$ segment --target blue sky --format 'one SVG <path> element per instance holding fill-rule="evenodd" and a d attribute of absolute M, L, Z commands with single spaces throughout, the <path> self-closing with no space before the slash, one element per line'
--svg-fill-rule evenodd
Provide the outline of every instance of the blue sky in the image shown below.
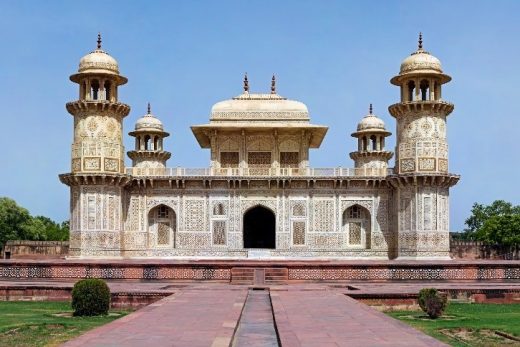
<path fill-rule="evenodd" d="M 67 77 L 76 71 L 79 58 L 94 49 L 98 30 L 103 34 L 103 48 L 118 60 L 122 74 L 129 78 L 129 83 L 120 88 L 119 99 L 133 107 L 125 122 L 125 134 L 132 129 L 136 119 L 145 114 L 147 101 L 152 102 L 152 109 L 172 135 L 165 142 L 166 149 L 173 153 L 168 166 L 204 167 L 209 164 L 209 152 L 199 148 L 188 126 L 207 122 L 212 103 L 240 94 L 243 72 L 248 72 L 251 90 L 257 92 L 268 91 L 271 75 L 276 72 L 278 93 L 307 104 L 313 123 L 328 125 L 330 129 L 320 149 L 311 152 L 311 167 L 354 166 L 347 153 L 356 149 L 356 141 L 349 136 L 372 102 L 377 113 L 395 133 L 395 122 L 386 107 L 398 101 L 399 90 L 388 82 L 398 72 L 400 62 L 416 48 L 418 31 L 424 32 L 424 47 L 442 61 L 444 69 L 454 80 L 443 88 L 443 98 L 455 104 L 455 111 L 447 118 L 450 150 L 450 171 L 462 175 L 461 182 L 451 190 L 451 230 L 461 230 L 474 202 L 489 203 L 498 198 L 519 204 L 520 152 L 520 105 L 518 101 L 520 72 L 520 1 L 269 1 L 12 1 L 0 0 L 1 53 L 0 62 L 1 147 L 0 196 L 9 196 L 35 214 L 42 214 L 57 220 L 68 219 L 68 189 L 57 179 L 58 173 L 69 172 L 73 122 L 64 105 L 77 98 L 77 87 Z M 125 141 L 127 151 L 134 145 L 127 135 Z M 394 137 L 387 142 L 387 148 L 394 150 Z"/>

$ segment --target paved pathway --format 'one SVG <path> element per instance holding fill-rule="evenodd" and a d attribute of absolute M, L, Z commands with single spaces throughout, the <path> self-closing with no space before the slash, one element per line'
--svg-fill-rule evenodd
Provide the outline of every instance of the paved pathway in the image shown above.
<path fill-rule="evenodd" d="M 173 295 L 137 311 L 125 317 L 93 330 L 65 344 L 65 346 L 131 346 L 230 347 L 278 346 L 276 332 L 273 328 L 273 313 L 280 342 L 283 347 L 336 347 L 347 346 L 352 347 L 447 346 L 440 342 L 345 295 L 339 290 L 317 285 L 300 285 L 272 287 L 269 298 L 268 291 L 259 291 L 251 290 L 246 304 L 247 287 L 217 284 L 182 288 Z"/>
<path fill-rule="evenodd" d="M 428 346 L 447 346 L 442 343 L 396 320 L 336 291 L 323 290 L 319 291 L 290 291 L 271 291 L 272 304 L 282 347 L 300 346 L 305 347 L 332 347 L 347 346 L 352 347 L 411 346 L 415 347 Z"/>
<path fill-rule="evenodd" d="M 186 290 L 161 300 L 120 319 L 90 331 L 76 339 L 70 341 L 63 346 L 79 346 L 99 347 L 124 346 L 143 346 L 158 347 L 167 346 L 206 347 L 226 347 L 230 344 L 246 298 L 247 289 L 232 288 L 234 289 L 194 290 Z"/>

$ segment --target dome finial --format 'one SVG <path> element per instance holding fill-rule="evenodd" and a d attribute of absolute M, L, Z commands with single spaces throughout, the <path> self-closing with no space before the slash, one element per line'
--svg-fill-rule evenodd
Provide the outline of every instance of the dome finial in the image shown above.
<path fill-rule="evenodd" d="M 249 86 L 248 82 L 247 71 L 244 76 L 243 84 L 244 92 L 249 92 Z"/>
<path fill-rule="evenodd" d="M 420 50 L 424 49 L 423 48 L 422 32 L 419 33 L 418 48 Z"/>
<path fill-rule="evenodd" d="M 151 107 L 150 102 L 148 102 L 147 107 L 147 114 L 151 114 Z"/>
<path fill-rule="evenodd" d="M 369 105 L 369 114 L 371 114 L 372 116 L 373 112 L 373 106 L 371 102 Z"/>
<path fill-rule="evenodd" d="M 275 74 L 273 74 L 271 82 L 271 94 L 276 94 L 276 81 Z"/>
<path fill-rule="evenodd" d="M 98 32 L 97 45 L 97 49 L 101 49 L 101 42 L 102 44 L 101 34 L 102 33 Z"/>

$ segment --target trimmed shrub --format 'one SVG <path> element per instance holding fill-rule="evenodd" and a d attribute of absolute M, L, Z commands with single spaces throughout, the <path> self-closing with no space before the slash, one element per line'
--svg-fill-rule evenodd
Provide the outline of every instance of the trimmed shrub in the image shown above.
<path fill-rule="evenodd" d="M 420 290 L 418 300 L 419 305 L 421 308 L 430 318 L 435 319 L 442 315 L 447 305 L 447 297 L 438 291 L 434 288 L 424 288 Z"/>
<path fill-rule="evenodd" d="M 105 281 L 98 279 L 85 279 L 77 282 L 75 284 L 72 291 L 72 307 L 74 310 L 74 316 L 88 316 L 107 315 L 110 307 L 110 291 Z"/>

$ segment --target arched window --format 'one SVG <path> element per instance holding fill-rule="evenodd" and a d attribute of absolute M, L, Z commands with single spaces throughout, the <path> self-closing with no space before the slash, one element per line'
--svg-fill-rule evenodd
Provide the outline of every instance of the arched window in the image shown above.
<path fill-rule="evenodd" d="M 175 247 L 176 218 L 176 213 L 169 207 L 164 205 L 160 205 L 149 211 L 149 231 L 151 238 L 150 246 L 170 246 Z"/>
<path fill-rule="evenodd" d="M 144 150 L 150 150 L 150 145 L 151 139 L 149 135 L 146 135 L 144 139 L 144 146 L 145 146 Z"/>
<path fill-rule="evenodd" d="M 363 136 L 362 141 L 362 151 L 367 151 L 367 137 L 365 136 Z"/>
<path fill-rule="evenodd" d="M 371 147 L 372 151 L 376 151 L 377 149 L 377 144 L 376 137 L 377 136 L 373 135 L 371 136 L 370 137 L 371 145 L 372 145 Z"/>
<path fill-rule="evenodd" d="M 420 83 L 421 96 L 421 100 L 426 101 L 427 99 L 428 101 L 430 96 L 429 93 L 429 82 L 426 80 L 422 80 Z"/>
<path fill-rule="evenodd" d="M 104 87 L 105 91 L 105 100 L 110 101 L 111 97 L 111 82 L 109 81 L 105 81 Z"/>
<path fill-rule="evenodd" d="M 91 83 L 91 99 L 94 100 L 98 100 L 99 96 L 99 87 L 100 89 L 99 81 L 97 80 L 93 80 Z"/>
<path fill-rule="evenodd" d="M 348 246 L 355 248 L 370 248 L 371 231 L 370 214 L 366 208 L 356 204 L 345 210 L 343 214 L 343 229 L 346 235 Z"/>
<path fill-rule="evenodd" d="M 302 217 L 306 216 L 306 209 L 304 204 L 302 203 L 297 203 L 299 204 L 295 204 L 292 209 L 292 216 L 295 217 Z"/>
<path fill-rule="evenodd" d="M 224 215 L 226 214 L 224 204 L 220 203 L 218 203 L 214 205 L 213 210 L 213 215 Z"/>
<path fill-rule="evenodd" d="M 158 146 L 159 140 L 158 136 L 154 136 L 154 150 L 158 150 L 159 149 Z"/>
<path fill-rule="evenodd" d="M 415 88 L 415 82 L 413 81 L 409 81 L 408 84 L 408 101 L 412 101 L 414 100 Z"/>

